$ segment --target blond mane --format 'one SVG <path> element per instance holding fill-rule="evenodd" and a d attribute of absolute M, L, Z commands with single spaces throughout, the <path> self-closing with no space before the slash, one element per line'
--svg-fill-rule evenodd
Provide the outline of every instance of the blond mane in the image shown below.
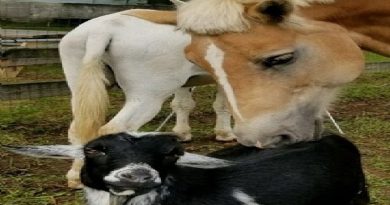
<path fill-rule="evenodd" d="M 244 7 L 242 3 L 251 3 L 259 1 L 257 0 L 193 0 L 178 6 L 178 27 L 185 30 L 193 31 L 197 33 L 208 34 L 216 34 L 225 32 L 229 31 L 236 32 L 241 32 L 247 30 L 249 27 L 249 23 L 243 14 L 244 12 Z"/>
<path fill-rule="evenodd" d="M 177 24 L 179 28 L 201 34 L 218 34 L 226 32 L 242 32 L 249 29 L 250 25 L 248 19 L 246 19 L 244 14 L 245 10 L 245 4 L 258 3 L 263 0 L 192 0 L 188 2 L 182 2 L 175 0 L 171 0 L 177 5 L 178 9 Z M 326 3 L 330 3 L 335 0 L 290 0 L 294 6 L 306 6 L 313 2 Z"/>

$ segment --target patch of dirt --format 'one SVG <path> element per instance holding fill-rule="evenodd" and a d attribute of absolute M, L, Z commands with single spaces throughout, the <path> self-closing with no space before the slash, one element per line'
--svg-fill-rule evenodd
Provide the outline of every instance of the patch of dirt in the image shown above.
<path fill-rule="evenodd" d="M 36 126 L 36 123 L 30 124 L 14 123 L 5 125 L 1 125 L 0 128 L 1 131 L 22 133 L 23 135 L 32 137 L 36 136 L 49 135 L 58 135 L 58 133 L 65 133 L 68 128 L 68 124 L 56 123 L 51 122 L 47 122 L 41 121 L 43 122 L 39 122 L 39 126 Z"/>
<path fill-rule="evenodd" d="M 332 110 L 331 110 L 334 115 L 339 118 L 354 118 L 358 116 L 362 116 L 373 117 L 385 120 L 390 120 L 390 101 L 387 99 L 382 100 L 376 99 L 372 99 L 370 100 L 361 101 L 343 102 L 341 101 L 334 105 Z"/>

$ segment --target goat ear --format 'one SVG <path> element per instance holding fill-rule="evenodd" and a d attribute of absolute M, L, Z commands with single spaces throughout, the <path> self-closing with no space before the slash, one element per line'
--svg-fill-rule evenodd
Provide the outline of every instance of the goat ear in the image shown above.
<path fill-rule="evenodd" d="M 292 13 L 293 9 L 293 5 L 290 1 L 286 0 L 269 0 L 250 6 L 247 11 L 247 15 L 251 18 L 261 22 L 264 23 L 279 23 L 283 22 L 288 15 Z"/>
<path fill-rule="evenodd" d="M 45 158 L 66 159 L 83 159 L 84 157 L 82 146 L 64 145 L 58 145 L 36 146 L 21 146 L 5 145 L 1 145 L 0 148 L 1 147 L 7 151 L 18 154 L 23 155 L 39 158 Z"/>

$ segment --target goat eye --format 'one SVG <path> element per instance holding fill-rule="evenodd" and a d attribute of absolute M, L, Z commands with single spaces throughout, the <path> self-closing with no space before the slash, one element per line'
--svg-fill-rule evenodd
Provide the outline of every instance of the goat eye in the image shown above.
<path fill-rule="evenodd" d="M 292 63 L 295 62 L 296 58 L 295 52 L 288 52 L 290 53 L 286 53 L 272 56 L 261 59 L 259 63 L 261 63 L 264 67 L 269 68 L 273 68 L 273 67 L 277 68 L 279 66 L 287 65 Z"/>
<path fill-rule="evenodd" d="M 105 150 L 106 150 L 105 147 L 102 147 L 98 149 L 90 148 L 86 148 L 85 151 L 85 155 L 89 157 L 93 157 L 102 156 L 106 155 Z"/>

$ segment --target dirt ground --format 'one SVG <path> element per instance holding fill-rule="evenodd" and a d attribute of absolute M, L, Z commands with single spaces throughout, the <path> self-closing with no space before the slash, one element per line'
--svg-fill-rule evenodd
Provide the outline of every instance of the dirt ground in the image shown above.
<path fill-rule="evenodd" d="M 364 168 L 370 187 L 370 192 L 373 204 L 384 205 L 390 204 L 390 89 L 390 72 L 365 73 L 361 78 L 340 93 L 340 98 L 334 106 L 331 111 L 348 137 L 358 146 L 362 154 Z M 60 160 L 34 159 L 7 153 L 0 149 L 0 204 L 7 205 L 60 205 L 83 204 L 82 192 L 68 189 L 66 185 L 65 174 L 70 165 L 70 161 Z M 36 100 L 22 101 L 0 102 L 0 144 L 67 144 L 66 133 L 71 117 L 69 105 L 69 97 L 53 97 Z M 200 88 L 196 88 L 195 97 L 198 104 L 191 117 L 194 138 L 192 142 L 184 144 L 188 152 L 206 153 L 235 144 L 234 142 L 222 143 L 214 141 L 212 133 L 215 117 L 211 107 L 215 90 L 211 85 Z M 143 129 L 149 131 L 154 130 L 170 112 L 168 102 L 164 108 L 154 120 L 146 125 Z M 120 93 L 112 93 L 111 117 L 120 108 L 123 97 Z M 172 119 L 164 129 L 169 132 L 173 125 Z M 332 124 L 326 123 L 327 128 L 333 129 Z"/>

